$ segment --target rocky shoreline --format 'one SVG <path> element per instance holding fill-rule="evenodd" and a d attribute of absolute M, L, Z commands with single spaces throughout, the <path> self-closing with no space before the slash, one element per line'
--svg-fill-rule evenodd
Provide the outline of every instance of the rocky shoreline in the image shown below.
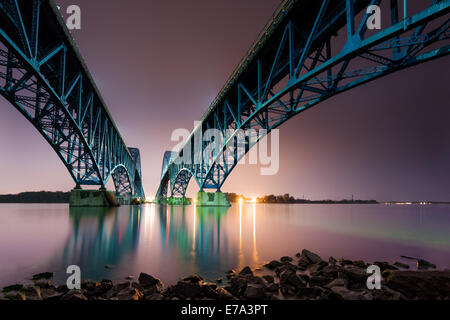
<path fill-rule="evenodd" d="M 131 276 L 126 282 L 114 283 L 110 279 L 99 282 L 91 281 L 82 281 L 81 290 L 69 290 L 66 285 L 55 286 L 50 281 L 54 273 L 44 273 L 33 276 L 34 286 L 16 285 L 3 288 L 3 293 L 0 300 L 88 301 L 109 300 L 278 300 L 282 299 L 309 300 L 450 300 L 450 270 L 435 271 L 436 266 L 424 260 L 416 259 L 420 271 L 410 271 L 408 265 L 397 262 L 392 265 L 386 262 L 374 262 L 382 272 L 381 290 L 369 290 L 366 285 L 368 264 L 363 261 L 354 261 L 343 259 L 336 260 L 332 256 L 326 261 L 316 254 L 305 249 L 294 257 L 285 256 L 278 260 L 274 260 L 264 266 L 264 275 L 259 276 L 248 266 L 239 271 L 230 270 L 226 274 L 227 281 L 208 282 L 198 275 L 193 275 L 180 280 L 177 284 L 167 287 L 158 279 L 142 272 L 136 282 Z"/>

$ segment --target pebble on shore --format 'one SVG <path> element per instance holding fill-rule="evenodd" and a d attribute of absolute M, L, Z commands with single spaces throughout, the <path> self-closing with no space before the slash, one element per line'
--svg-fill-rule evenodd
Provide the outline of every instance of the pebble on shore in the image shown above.
<path fill-rule="evenodd" d="M 135 283 L 133 276 L 127 277 L 128 281 L 114 284 L 111 280 L 96 281 L 83 281 L 80 290 L 69 290 L 66 285 L 56 286 L 49 281 L 54 274 L 47 272 L 33 276 L 34 285 L 28 286 L 17 284 L 3 288 L 3 295 L 0 300 L 44 300 L 79 301 L 112 300 L 221 300 L 272 300 L 287 299 L 310 300 L 385 300 L 450 299 L 450 270 L 438 271 L 411 271 L 398 269 L 409 269 L 408 265 L 398 262 L 391 265 L 387 262 L 373 262 L 382 269 L 382 290 L 369 290 L 366 285 L 368 264 L 361 260 L 353 261 L 345 259 L 336 260 L 332 256 L 326 262 L 318 255 L 305 249 L 294 257 L 285 256 L 279 260 L 274 260 L 264 265 L 268 274 L 259 276 L 248 266 L 239 271 L 230 270 L 225 275 L 224 288 L 217 285 L 223 281 L 220 277 L 215 283 L 209 282 L 197 274 L 182 279 L 172 286 L 165 287 L 161 280 L 142 272 Z M 436 269 L 435 265 L 424 260 L 416 259 L 419 270 Z"/>

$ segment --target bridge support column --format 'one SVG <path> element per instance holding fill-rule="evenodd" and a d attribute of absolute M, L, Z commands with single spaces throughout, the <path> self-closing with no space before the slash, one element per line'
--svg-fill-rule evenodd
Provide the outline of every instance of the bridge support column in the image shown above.
<path fill-rule="evenodd" d="M 70 207 L 115 207 L 120 205 L 116 197 L 114 192 L 108 191 L 103 189 L 97 190 L 92 190 L 72 189 L 70 197 Z"/>
<path fill-rule="evenodd" d="M 199 191 L 197 195 L 197 206 L 200 207 L 230 207 L 231 205 L 226 195 L 220 191 L 214 192 L 216 193 L 211 193 L 203 191 Z"/>

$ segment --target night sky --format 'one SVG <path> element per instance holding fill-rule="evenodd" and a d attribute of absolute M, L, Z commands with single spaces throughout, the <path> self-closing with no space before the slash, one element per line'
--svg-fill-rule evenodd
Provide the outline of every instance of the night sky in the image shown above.
<path fill-rule="evenodd" d="M 141 148 L 144 187 L 148 198 L 155 195 L 159 182 L 163 153 L 176 145 L 170 139 L 173 130 L 179 128 L 193 129 L 194 120 L 199 120 L 276 8 L 280 0 L 199 0 L 191 1 L 95 0 L 58 0 L 59 5 L 79 4 L 82 10 L 82 30 L 72 33 L 127 145 Z M 445 57 L 380 79 L 330 99 L 290 120 L 280 128 L 280 172 L 274 176 L 260 176 L 258 166 L 238 166 L 224 185 L 223 191 L 241 193 L 250 196 L 289 193 L 294 196 L 315 199 L 329 198 L 333 199 L 352 198 L 386 200 L 450 200 L 450 92 L 450 59 Z M 1 152 L 0 193 L 46 190 L 70 190 L 75 185 L 64 166 L 52 149 L 29 123 L 4 99 L 0 97 L 0 148 Z M 192 196 L 198 189 L 192 180 L 187 195 Z"/>

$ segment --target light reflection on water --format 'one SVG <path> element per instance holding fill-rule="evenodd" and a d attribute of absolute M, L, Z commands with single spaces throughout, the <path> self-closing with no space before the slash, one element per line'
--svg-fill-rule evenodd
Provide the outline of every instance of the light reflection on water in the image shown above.
<path fill-rule="evenodd" d="M 144 272 L 157 276 L 167 283 L 172 283 L 182 276 L 197 273 L 211 279 L 222 277 L 224 272 L 230 269 L 240 269 L 247 265 L 256 267 L 270 260 L 286 255 L 293 255 L 305 248 L 317 252 L 324 258 L 332 255 L 337 258 L 363 259 L 367 261 L 382 260 L 392 262 L 400 260 L 400 255 L 424 258 L 443 268 L 450 268 L 450 206 L 406 206 L 362 205 L 284 205 L 242 204 L 227 208 L 171 207 L 152 205 L 103 209 L 69 208 L 65 205 L 18 205 L 0 205 L 0 286 L 23 281 L 35 273 L 47 271 L 56 271 L 56 281 L 64 281 L 66 267 L 73 264 L 81 266 L 83 278 L 98 280 L 106 278 L 117 280 Z"/>

